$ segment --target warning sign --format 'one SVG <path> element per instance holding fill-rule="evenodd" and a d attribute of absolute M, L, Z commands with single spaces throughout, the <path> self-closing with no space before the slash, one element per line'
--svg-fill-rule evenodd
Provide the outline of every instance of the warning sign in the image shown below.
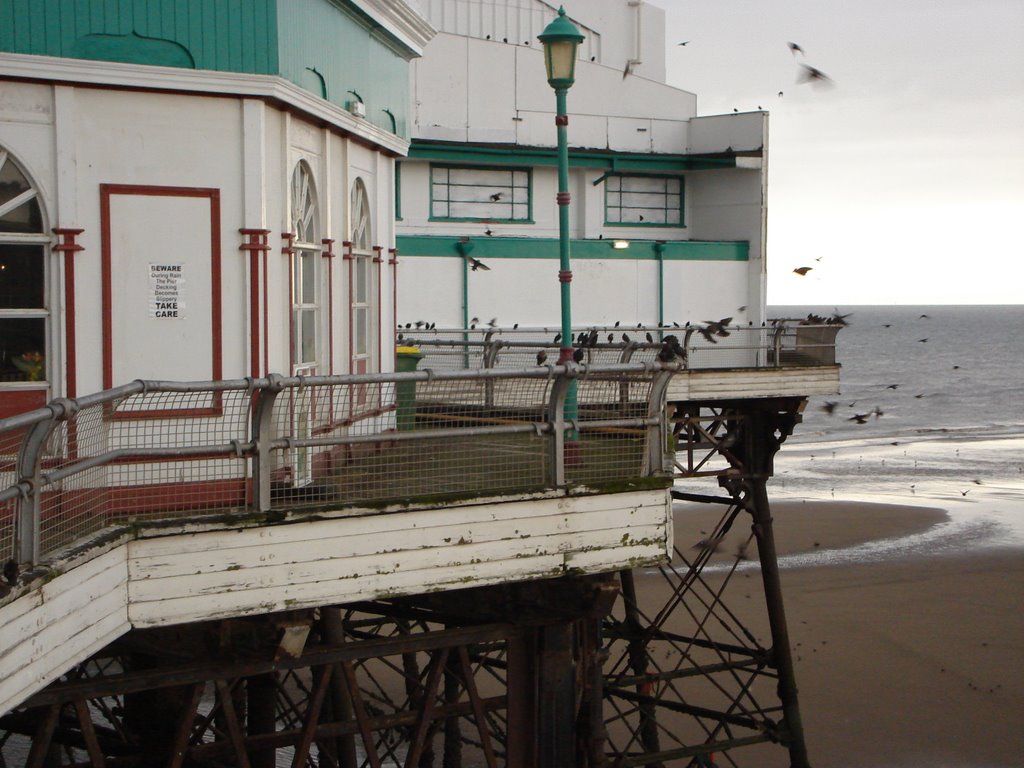
<path fill-rule="evenodd" d="M 185 317 L 184 286 L 183 264 L 151 264 L 149 266 L 149 282 L 150 286 L 149 309 L 149 316 L 158 318 L 181 319 Z"/>

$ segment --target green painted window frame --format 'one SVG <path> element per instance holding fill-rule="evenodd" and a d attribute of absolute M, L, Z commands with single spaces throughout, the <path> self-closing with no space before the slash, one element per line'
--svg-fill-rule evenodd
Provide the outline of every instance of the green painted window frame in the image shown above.
<path fill-rule="evenodd" d="M 604 225 L 610 227 L 674 228 L 681 229 L 686 228 L 685 215 L 685 176 L 661 174 L 611 174 L 605 180 Z M 653 197 L 661 195 L 665 198 L 660 208 L 665 214 L 666 221 L 610 221 L 609 210 L 619 210 L 621 219 L 621 211 L 641 209 L 646 210 L 657 210 L 660 206 L 624 206 L 620 200 L 618 205 L 611 205 L 610 196 L 616 194 L 623 195 L 622 182 L 629 179 L 660 180 L 666 181 L 666 189 L 662 192 L 626 191 L 630 194 L 649 195 Z M 668 189 L 668 182 L 678 182 L 678 209 L 668 206 L 669 196 L 676 194 Z M 678 213 L 678 222 L 667 221 L 670 213 Z M 618 189 L 613 189 L 614 182 L 619 185 Z"/>
<path fill-rule="evenodd" d="M 448 222 L 471 222 L 513 224 L 534 224 L 532 203 L 533 179 L 532 169 L 519 166 L 466 165 L 439 163 L 431 163 L 428 176 L 429 194 L 429 221 Z M 435 197 L 435 174 L 437 170 L 448 171 L 471 171 L 508 173 L 511 177 L 507 186 L 494 184 L 482 185 L 458 184 L 466 187 L 475 188 L 510 194 L 513 200 L 507 204 L 512 206 L 512 218 L 488 215 L 474 216 L 443 216 L 435 215 L 435 203 L 447 204 L 450 208 L 451 202 L 483 206 L 496 205 L 489 200 L 452 200 L 451 196 L 441 199 Z M 516 189 L 526 189 L 526 203 L 515 202 L 515 193 Z M 524 205 L 526 209 L 525 217 L 515 217 L 516 207 Z M 516 175 L 525 176 L 525 184 L 516 184 Z M 450 176 L 445 186 L 452 187 Z"/>

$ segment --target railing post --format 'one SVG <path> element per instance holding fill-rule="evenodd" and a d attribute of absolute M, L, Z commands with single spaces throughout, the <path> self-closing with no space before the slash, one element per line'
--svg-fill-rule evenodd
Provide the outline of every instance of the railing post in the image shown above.
<path fill-rule="evenodd" d="M 667 451 L 668 439 L 668 426 L 666 392 L 674 371 L 668 370 L 662 370 L 656 373 L 651 385 L 648 407 L 648 419 L 658 418 L 658 422 L 647 427 L 647 449 L 645 475 L 653 475 L 660 473 L 671 472 L 671 454 Z"/>
<path fill-rule="evenodd" d="M 550 394 L 548 413 L 549 422 L 552 427 L 551 474 L 553 486 L 562 487 L 566 482 L 565 475 L 565 432 L 568 426 L 565 420 L 565 402 L 572 381 L 567 373 L 562 373 L 555 378 Z"/>
<path fill-rule="evenodd" d="M 497 356 L 501 346 L 500 340 L 490 340 L 485 343 L 482 362 L 484 369 L 491 369 L 496 367 L 497 360 Z M 485 379 L 485 404 L 489 407 L 493 407 L 494 403 L 494 398 L 495 384 L 493 379 Z"/>
<path fill-rule="evenodd" d="M 59 421 L 71 418 L 79 410 L 76 401 L 58 398 L 46 406 L 51 412 L 51 418 L 37 423 L 26 434 L 19 452 L 17 468 L 18 484 L 26 488 L 17 504 L 16 551 L 19 563 L 38 564 L 41 554 L 41 514 L 42 458 L 46 443 Z"/>
<path fill-rule="evenodd" d="M 255 400 L 252 413 L 252 430 L 254 449 L 252 464 L 253 494 L 253 506 L 255 512 L 268 512 L 271 508 L 271 479 L 272 467 L 271 443 L 273 436 L 273 422 L 274 406 L 277 396 L 284 389 L 283 378 L 279 374 L 273 373 L 268 375 L 269 385 L 259 390 L 259 395 Z"/>
<path fill-rule="evenodd" d="M 775 367 L 782 367 L 781 353 L 787 328 L 786 328 L 785 324 L 780 324 L 776 326 L 774 333 L 773 345 L 775 353 Z"/>

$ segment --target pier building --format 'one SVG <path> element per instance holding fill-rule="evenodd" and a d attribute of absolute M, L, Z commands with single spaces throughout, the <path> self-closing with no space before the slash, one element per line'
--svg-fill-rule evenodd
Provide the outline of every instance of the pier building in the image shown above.
<path fill-rule="evenodd" d="M 574 195 L 578 359 L 554 364 L 556 307 L 553 115 L 537 37 L 558 11 L 541 0 L 382 2 L 378 0 L 104 3 L 16 5 L 0 43 L 0 250 L 17 271 L 19 292 L 0 290 L 0 320 L 10 352 L 0 395 L 0 749 L 7 764 L 215 766 L 619 766 L 707 764 L 723 752 L 738 765 L 776 751 L 807 765 L 766 489 L 774 454 L 796 426 L 808 396 L 837 391 L 834 326 L 767 320 L 764 314 L 765 114 L 698 118 L 693 95 L 666 87 L 657 8 L 632 0 L 574 3 L 566 10 L 584 35 L 577 78 L 585 125 L 570 154 Z M 743 616 L 730 597 L 743 568 L 761 576 L 760 611 Z M 701 531 L 694 510 L 716 513 Z"/>

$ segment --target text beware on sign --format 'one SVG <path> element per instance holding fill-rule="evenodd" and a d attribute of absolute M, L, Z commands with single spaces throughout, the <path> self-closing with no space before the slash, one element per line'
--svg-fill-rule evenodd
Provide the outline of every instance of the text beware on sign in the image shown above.
<path fill-rule="evenodd" d="M 183 264 L 157 264 L 149 263 L 149 285 L 150 289 L 149 304 L 149 316 L 159 318 L 180 319 L 185 317 L 184 286 Z"/>

